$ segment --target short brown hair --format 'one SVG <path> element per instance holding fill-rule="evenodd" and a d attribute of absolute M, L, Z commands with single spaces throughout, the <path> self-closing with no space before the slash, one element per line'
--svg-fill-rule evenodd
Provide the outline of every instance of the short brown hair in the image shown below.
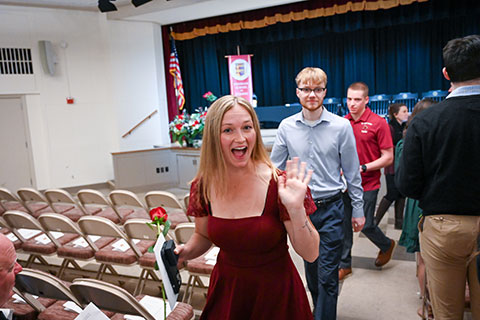
<path fill-rule="evenodd" d="M 367 97 L 369 93 L 369 89 L 367 84 L 363 82 L 353 82 L 348 88 L 348 89 L 362 91 L 364 92 L 364 97 Z"/>
<path fill-rule="evenodd" d="M 297 75 L 295 79 L 297 86 L 302 85 L 300 84 L 308 82 L 317 83 L 324 83 L 325 87 L 327 84 L 327 76 L 325 72 L 321 69 L 316 67 L 307 67 L 303 69 L 297 74 Z"/>

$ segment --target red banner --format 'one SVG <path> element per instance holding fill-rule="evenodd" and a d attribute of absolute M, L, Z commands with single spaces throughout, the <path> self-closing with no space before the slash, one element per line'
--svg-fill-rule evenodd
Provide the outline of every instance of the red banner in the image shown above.
<path fill-rule="evenodd" d="M 230 89 L 230 94 L 236 96 L 242 97 L 252 103 L 253 89 L 252 81 L 251 64 L 251 55 L 236 55 L 234 56 L 228 56 L 229 67 Z"/>

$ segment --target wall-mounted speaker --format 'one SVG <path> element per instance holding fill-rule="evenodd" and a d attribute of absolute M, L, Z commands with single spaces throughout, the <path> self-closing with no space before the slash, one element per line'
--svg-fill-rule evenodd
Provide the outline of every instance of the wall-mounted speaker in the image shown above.
<path fill-rule="evenodd" d="M 40 41 L 39 42 L 39 52 L 40 58 L 44 72 L 53 76 L 55 72 L 55 66 L 58 62 L 57 56 L 54 51 L 52 43 L 50 41 L 42 40 Z"/>

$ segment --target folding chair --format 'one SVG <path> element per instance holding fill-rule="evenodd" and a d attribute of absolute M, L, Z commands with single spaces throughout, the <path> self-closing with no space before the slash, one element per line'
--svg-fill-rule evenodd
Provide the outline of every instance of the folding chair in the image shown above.
<path fill-rule="evenodd" d="M 330 112 L 338 115 L 341 113 L 342 109 L 342 102 L 341 98 L 325 98 L 323 102 L 323 106 Z"/>
<path fill-rule="evenodd" d="M 190 195 L 189 193 L 185 195 L 183 199 L 185 207 L 185 210 L 188 210 L 189 202 Z"/>
<path fill-rule="evenodd" d="M 98 263 L 100 263 L 100 267 L 95 278 L 101 279 L 108 268 L 113 275 L 118 275 L 112 265 L 130 266 L 138 263 L 138 259 L 143 255 L 152 244 L 152 241 L 136 241 L 129 238 L 121 228 L 111 221 L 103 217 L 89 216 L 84 216 L 79 219 L 78 224 L 80 228 L 85 235 L 92 235 L 117 238 L 117 240 L 98 250 L 95 254 L 95 258 Z"/>
<path fill-rule="evenodd" d="M 51 212 L 55 212 L 50 206 L 47 199 L 38 191 L 32 188 L 21 188 L 17 190 L 17 193 L 24 204 L 31 214 L 37 219 L 42 213 Z"/>
<path fill-rule="evenodd" d="M 183 244 L 187 243 L 191 236 L 194 234 L 195 230 L 195 223 L 191 222 L 187 222 L 189 223 L 182 223 L 178 225 L 174 232 L 175 233 L 175 237 L 178 244 Z"/>
<path fill-rule="evenodd" d="M 149 240 L 150 246 L 154 245 L 157 239 L 157 235 L 156 230 L 152 230 L 147 224 L 151 220 L 143 219 L 130 219 L 125 222 L 124 227 L 125 232 L 130 239 Z M 135 289 L 134 294 L 135 295 L 141 294 L 146 284 L 146 281 L 150 275 L 152 280 L 159 281 L 160 280 L 155 272 L 155 265 L 156 259 L 154 253 L 150 252 L 145 252 L 138 260 L 140 266 L 142 270 L 140 275 L 139 280 Z M 166 240 L 172 239 L 167 233 Z"/>
<path fill-rule="evenodd" d="M 28 294 L 23 294 L 14 287 L 13 289 L 14 295 L 1 307 L 3 308 L 13 310 L 13 319 L 33 320 L 38 318 L 39 311 L 42 307 L 34 308 L 27 301 L 23 296 Z M 44 308 L 48 308 L 57 301 L 53 299 L 39 297 L 36 299 L 32 297 L 33 300 L 35 300 L 35 305 L 40 304 Z"/>
<path fill-rule="evenodd" d="M 171 229 L 174 230 L 179 223 L 187 222 L 191 221 L 187 217 L 185 208 L 182 205 L 177 199 L 175 195 L 169 192 L 163 191 L 151 191 L 145 194 L 145 199 L 147 206 L 149 210 L 159 206 L 164 207 L 168 215 L 168 219 L 171 223 Z"/>
<path fill-rule="evenodd" d="M 206 256 L 213 250 L 218 250 L 218 247 L 212 247 L 209 251 L 201 256 L 191 260 L 187 261 L 187 265 L 186 268 L 189 274 L 189 276 L 186 287 L 185 292 L 182 299 L 182 302 L 187 301 L 188 305 L 192 298 L 194 289 L 197 287 L 202 288 L 208 287 L 204 285 L 200 277 L 206 277 L 210 278 L 212 272 L 214 267 L 214 264 L 207 263 Z"/>
<path fill-rule="evenodd" d="M 422 99 L 427 98 L 434 100 L 439 102 L 445 99 L 445 98 L 448 94 L 448 91 L 436 90 L 430 90 L 432 91 L 423 92 L 422 95 Z"/>
<path fill-rule="evenodd" d="M 117 224 L 123 224 L 131 213 L 133 213 L 133 209 L 127 208 L 115 208 L 110 201 L 106 198 L 104 194 L 96 190 L 90 189 L 83 189 L 77 192 L 77 197 L 84 208 L 88 214 L 98 216 L 104 217 L 112 221 Z"/>
<path fill-rule="evenodd" d="M 390 103 L 391 95 L 382 94 L 379 94 L 369 97 L 369 105 L 372 111 L 378 115 L 382 117 L 383 117 L 388 114 L 388 108 Z"/>
<path fill-rule="evenodd" d="M 407 106 L 409 112 L 412 112 L 415 105 L 418 101 L 418 94 L 416 93 L 404 92 L 392 96 L 392 103 L 401 103 Z"/>
<path fill-rule="evenodd" d="M 40 313 L 38 317 L 39 320 L 74 319 L 79 315 L 74 312 L 65 310 L 63 305 L 68 301 L 73 302 L 77 307 L 82 308 L 84 307 L 71 291 L 68 284 L 49 274 L 38 270 L 24 268 L 16 277 L 16 282 L 15 286 L 22 298 Z M 57 300 L 59 300 L 47 308 L 38 304 L 32 296 L 33 295 Z M 108 316 L 113 316 L 113 312 L 103 312 Z"/>
<path fill-rule="evenodd" d="M 30 254 L 26 264 L 27 269 L 36 260 L 49 267 L 49 263 L 42 256 L 50 256 L 54 254 L 57 248 L 73 240 L 78 237 L 78 235 L 72 234 L 64 234 L 60 232 L 51 233 L 44 229 L 40 223 L 29 214 L 21 211 L 8 211 L 4 213 L 3 217 L 12 230 L 18 231 L 16 235 L 22 243 L 21 247 L 24 252 Z M 27 240 L 20 234 L 19 230 L 21 228 L 39 231 L 41 232 Z"/>
<path fill-rule="evenodd" d="M 133 192 L 126 190 L 114 190 L 109 193 L 109 198 L 112 204 L 117 210 L 117 211 L 121 209 L 126 208 L 133 210 L 133 212 L 127 216 L 127 220 L 133 218 L 143 218 L 148 219 L 149 217 L 148 211 L 144 204 L 140 200 Z"/>
<path fill-rule="evenodd" d="M 77 203 L 73 197 L 66 191 L 61 189 L 49 189 L 44 192 L 45 196 L 49 203 L 56 213 L 62 214 L 76 222 L 82 216 L 87 214 L 81 205 Z"/>
<path fill-rule="evenodd" d="M 0 215 L 9 210 L 14 210 L 23 211 L 29 213 L 29 211 L 24 205 L 22 201 L 9 190 L 5 188 L 0 187 Z"/>
<path fill-rule="evenodd" d="M 136 298 L 124 289 L 109 283 L 92 279 L 75 279 L 71 286 L 71 289 L 73 293 L 83 305 L 93 302 L 99 308 L 119 313 L 111 319 L 123 319 L 123 315 L 119 314 L 126 314 L 140 316 L 147 320 L 153 320 L 161 318 L 163 315 L 157 317 L 153 314 L 138 301 L 140 297 Z M 166 318 L 170 320 L 181 320 L 194 319 L 193 308 L 189 305 L 182 303 L 178 303 L 174 309 Z M 163 301 L 157 297 L 159 303 L 163 305 Z"/>
<path fill-rule="evenodd" d="M 16 233 L 11 230 L 10 227 L 4 219 L 4 218 L 0 216 L 0 233 L 4 234 L 8 238 L 11 240 L 14 245 L 16 251 L 22 250 L 21 249 L 22 242 L 19 239 Z"/>
<path fill-rule="evenodd" d="M 52 232 L 61 232 L 63 233 L 77 235 L 77 238 L 57 248 L 57 256 L 64 259 L 60 267 L 57 277 L 61 279 L 68 266 L 71 265 L 78 270 L 82 270 L 82 268 L 78 265 L 77 260 L 86 261 L 92 260 L 97 251 L 114 241 L 114 238 L 110 237 L 87 236 L 83 234 L 78 225 L 70 219 L 61 214 L 53 213 L 43 213 L 38 219 L 39 223 L 43 226 L 45 230 Z"/>

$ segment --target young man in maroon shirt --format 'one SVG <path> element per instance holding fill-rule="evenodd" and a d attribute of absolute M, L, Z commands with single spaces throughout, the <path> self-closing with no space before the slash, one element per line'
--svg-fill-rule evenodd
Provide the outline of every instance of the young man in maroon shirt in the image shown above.
<path fill-rule="evenodd" d="M 376 226 L 374 216 L 377 198 L 380 185 L 381 169 L 392 163 L 393 159 L 393 147 L 391 133 L 387 123 L 384 119 L 374 113 L 366 106 L 369 100 L 368 93 L 368 86 L 362 82 L 355 82 L 349 86 L 347 93 L 347 105 L 350 112 L 346 117 L 352 126 L 354 132 L 360 164 L 359 169 L 361 173 L 364 192 L 363 198 L 364 202 L 365 225 L 362 231 L 380 250 L 375 261 L 375 266 L 380 267 L 389 262 L 392 256 L 396 242 L 388 237 Z M 351 221 L 351 209 L 350 200 L 346 192 L 344 196 L 345 209 L 344 230 L 345 234 L 343 246 L 342 258 L 340 264 L 339 277 L 340 281 L 352 273 L 351 264 L 351 250 L 353 242 L 353 237 Z"/>

